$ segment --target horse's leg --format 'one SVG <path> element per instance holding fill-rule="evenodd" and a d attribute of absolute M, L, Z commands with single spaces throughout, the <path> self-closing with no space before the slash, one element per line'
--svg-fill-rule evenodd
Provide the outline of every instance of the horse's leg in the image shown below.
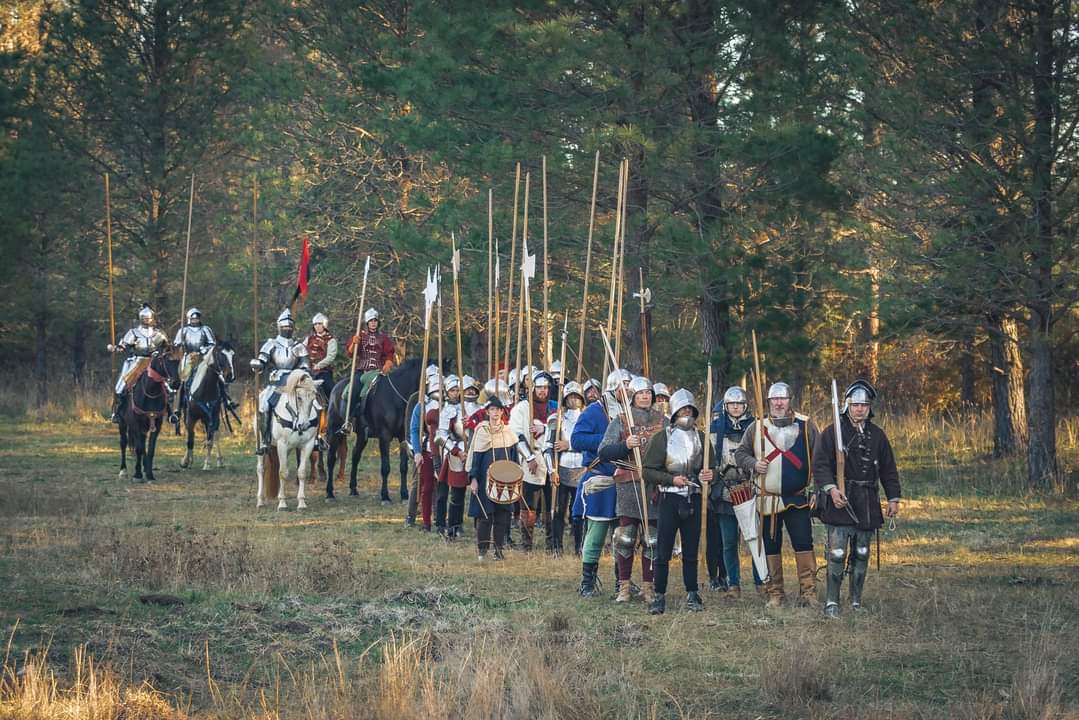
<path fill-rule="evenodd" d="M 316 441 L 312 440 L 300 448 L 300 461 L 298 471 L 298 479 L 297 510 L 306 509 L 305 494 L 305 485 L 311 473 L 311 455 Z"/>
<path fill-rule="evenodd" d="M 184 420 L 184 424 L 186 432 L 186 450 L 180 464 L 181 468 L 188 468 L 191 464 L 193 456 L 194 434 L 194 421 L 190 413 L 185 413 Z"/>
<path fill-rule="evenodd" d="M 389 448 L 389 439 L 384 436 L 380 435 L 379 439 L 380 469 L 382 483 L 381 488 L 382 503 L 390 503 L 390 498 L 388 491 L 388 478 L 390 471 Z"/>
<path fill-rule="evenodd" d="M 216 442 L 216 436 L 214 440 L 213 446 L 216 456 L 216 466 L 219 470 L 224 467 L 224 463 L 221 448 L 221 444 Z"/>
<path fill-rule="evenodd" d="M 357 469 L 367 442 L 366 432 L 357 431 L 355 445 L 352 452 L 350 481 L 349 485 L 350 489 L 350 496 L 358 496 L 357 483 Z"/>
<path fill-rule="evenodd" d="M 257 475 L 257 484 L 256 507 L 261 508 L 264 504 L 265 499 L 264 476 L 265 471 L 264 460 L 264 455 L 258 455 L 257 459 L 256 473 Z"/>
<path fill-rule="evenodd" d="M 146 478 L 148 482 L 154 481 L 153 466 L 156 449 L 156 444 L 160 430 L 160 424 L 156 430 L 149 433 L 147 440 L 147 448 L 144 454 L 145 472 Z"/>
<path fill-rule="evenodd" d="M 135 454 L 135 468 L 133 480 L 143 481 L 143 460 L 146 448 L 146 438 L 140 427 L 137 427 L 139 423 L 136 420 L 136 428 L 131 433 L 130 438 Z"/>
<path fill-rule="evenodd" d="M 287 510 L 288 508 L 285 498 L 285 489 L 291 472 L 292 464 L 290 455 L 287 444 L 283 439 L 276 442 L 277 452 L 277 456 L 280 460 L 278 502 L 277 510 Z"/>
<path fill-rule="evenodd" d="M 214 438 L 214 434 L 210 428 L 211 422 L 209 418 L 202 421 L 206 435 L 206 454 L 203 467 L 203 471 L 209 471 L 211 468 L 210 463 L 215 443 Z"/>
<path fill-rule="evenodd" d="M 405 441 L 399 441 L 399 459 L 400 483 L 400 492 L 401 502 L 407 503 L 409 495 L 407 481 L 410 460 Z"/>
<path fill-rule="evenodd" d="M 126 454 L 128 442 L 127 429 L 126 424 L 122 418 L 119 426 L 120 444 L 121 460 L 119 474 L 118 476 L 120 480 L 127 480 L 127 474 Z"/>
<path fill-rule="evenodd" d="M 337 461 L 338 448 L 343 440 L 343 434 L 334 432 L 330 437 L 328 452 L 325 496 L 327 500 L 334 499 L 333 485 L 334 483 L 334 472 Z"/>

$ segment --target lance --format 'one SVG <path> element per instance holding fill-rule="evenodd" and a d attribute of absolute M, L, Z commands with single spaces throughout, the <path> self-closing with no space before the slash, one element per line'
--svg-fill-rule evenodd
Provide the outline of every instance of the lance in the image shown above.
<path fill-rule="evenodd" d="M 710 361 L 707 366 L 706 397 L 704 412 L 700 414 L 705 418 L 703 458 L 702 468 L 708 470 L 711 465 L 712 436 L 711 431 L 711 410 L 712 402 L 713 370 Z M 701 486 L 702 493 L 701 536 L 705 540 L 702 544 L 705 548 L 706 552 L 701 554 L 707 574 L 707 553 L 708 548 L 707 527 L 707 522 L 709 491 L 709 483 L 702 481 Z"/>
<path fill-rule="evenodd" d="M 193 200 L 195 185 L 195 176 L 193 172 L 191 177 L 188 212 L 185 255 L 182 288 L 180 315 L 180 326 L 183 327 L 186 301 L 186 292 L 188 276 L 193 210 Z"/>
<path fill-rule="evenodd" d="M 623 192 L 624 174 L 624 163 L 620 163 L 619 168 L 618 188 L 616 198 L 615 228 L 612 252 L 610 285 L 608 301 L 608 313 L 606 329 L 606 335 L 609 337 L 613 330 L 614 314 L 614 305 L 616 297 L 619 243 L 619 228 L 621 220 L 621 205 Z M 610 358 L 605 354 L 601 382 L 608 374 L 609 362 L 614 360 L 613 352 Z M 611 369 L 617 369 L 617 365 Z"/>
<path fill-rule="evenodd" d="M 442 367 L 444 355 L 443 354 L 443 331 L 442 310 L 441 287 L 441 267 L 439 263 L 435 270 L 438 291 L 436 312 L 437 316 L 437 353 L 438 357 L 436 363 L 438 370 L 437 370 L 439 398 L 439 416 L 441 417 L 443 411 L 445 394 L 445 386 Z"/>
<path fill-rule="evenodd" d="M 548 297 L 549 275 L 548 233 L 546 155 L 542 159 L 543 245 L 543 291 L 542 354 L 544 366 L 549 368 L 551 364 L 552 342 L 549 315 Z"/>
<path fill-rule="evenodd" d="M 111 346 L 116 346 L 115 314 L 114 303 L 113 276 L 112 240 L 111 223 L 111 197 L 109 175 L 106 171 L 104 178 L 105 191 L 106 229 L 107 252 L 108 288 Z M 110 357 L 113 375 L 116 375 L 116 353 L 110 353 Z"/>
<path fill-rule="evenodd" d="M 578 383 L 582 381 L 585 332 L 585 323 L 587 312 L 587 303 L 589 286 L 593 233 L 595 217 L 600 154 L 598 149 L 595 156 L 594 170 L 586 253 L 586 260 L 580 320 L 580 328 L 577 355 L 577 362 L 575 378 Z"/>
<path fill-rule="evenodd" d="M 508 292 L 507 297 L 506 326 L 506 338 L 504 356 L 504 366 L 509 368 L 510 347 L 512 339 L 513 319 L 513 302 L 514 278 L 516 262 L 516 241 L 518 206 L 521 168 L 519 161 L 516 166 L 513 212 L 511 228 L 511 250 Z"/>
<path fill-rule="evenodd" d="M 252 272 L 253 294 L 252 298 L 253 338 L 254 356 L 257 356 L 259 350 L 258 335 L 258 270 L 259 258 L 257 234 L 257 215 L 258 179 L 256 174 L 254 180 L 252 202 L 252 225 L 251 229 L 252 257 Z M 255 380 L 255 392 L 256 400 L 260 392 L 261 373 L 256 373 Z"/>
<path fill-rule="evenodd" d="M 523 342 L 523 334 L 524 328 L 523 323 L 528 321 L 525 315 L 525 307 L 526 289 L 523 281 L 519 289 L 516 323 L 516 349 L 514 369 L 516 373 L 516 384 L 514 391 L 513 404 L 515 404 L 516 398 L 520 393 L 522 380 L 521 373 L 521 357 Z M 527 258 L 527 210 L 529 199 L 530 174 L 526 173 L 524 194 L 525 214 L 522 238 L 522 251 L 523 263 Z M 512 289 L 513 273 L 511 268 L 510 278 Z"/>
<path fill-rule="evenodd" d="M 634 459 L 637 467 L 642 517 L 644 524 L 643 540 L 646 545 L 652 546 L 650 534 L 648 530 L 649 524 L 647 495 L 643 475 L 643 464 L 640 447 L 634 447 L 633 451 Z M 616 397 L 620 397 L 623 413 L 625 419 L 624 428 L 627 434 L 634 434 L 634 426 L 631 408 L 625 394 L 617 391 L 613 392 Z M 614 354 L 607 335 L 602 325 L 600 330 L 603 343 L 606 353 L 610 362 L 615 363 Z M 617 369 L 617 363 L 613 366 Z"/>
<path fill-rule="evenodd" d="M 462 337 L 461 317 L 459 295 L 459 282 L 460 252 L 455 243 L 455 237 L 451 232 L 451 238 L 453 250 L 452 261 L 454 302 L 456 333 L 456 353 L 457 371 L 458 377 L 463 379 L 464 375 L 463 368 Z"/>
<path fill-rule="evenodd" d="M 426 403 L 426 393 L 425 393 L 429 352 L 429 342 L 432 308 L 437 292 L 431 268 L 427 267 L 426 281 L 423 295 L 424 299 L 424 336 L 417 402 L 419 406 L 420 418 L 420 447 L 413 449 L 414 454 L 421 453 L 424 445 L 424 437 L 426 433 L 426 424 L 423 417 Z M 407 420 L 411 423 L 411 417 Z"/>
<path fill-rule="evenodd" d="M 493 240 L 493 189 L 489 189 L 488 198 L 488 238 L 487 257 L 488 261 L 487 268 L 488 289 L 487 304 L 487 342 L 486 355 L 487 375 L 494 377 L 494 356 L 493 343 L 494 338 L 493 311 L 494 283 Z"/>
<path fill-rule="evenodd" d="M 651 299 L 651 294 L 649 289 L 645 288 L 643 278 L 643 268 L 639 268 L 639 283 L 640 291 L 633 295 L 640 298 L 641 347 L 642 351 L 642 366 L 643 374 L 647 377 L 651 377 L 649 334 L 647 308 L 647 304 Z"/>
<path fill-rule="evenodd" d="M 565 407 L 564 392 L 558 399 L 558 406 L 552 458 L 551 479 L 553 489 L 558 487 L 560 480 L 558 473 L 559 465 L 559 452 L 557 444 L 562 440 L 561 432 Z M 569 313 L 567 309 L 565 316 L 561 339 L 560 364 L 564 368 L 567 360 L 568 322 Z M 565 384 L 560 384 L 560 392 Z"/>
<path fill-rule="evenodd" d="M 342 432 L 347 434 L 352 428 L 350 422 L 351 399 L 355 382 L 356 365 L 359 346 L 362 341 L 361 334 L 363 310 L 365 302 L 365 297 L 370 265 L 370 256 L 366 256 L 359 308 L 357 314 L 355 337 L 356 341 L 353 345 L 348 388 L 346 395 L 346 413 L 344 423 L 342 427 Z"/>
<path fill-rule="evenodd" d="M 497 366 L 499 362 L 500 352 L 501 322 L 501 303 L 499 295 L 500 281 L 500 246 L 496 238 L 495 245 L 492 304 L 494 315 L 494 325 L 495 329 L 494 340 L 491 356 L 492 365 L 489 369 L 490 376 L 496 379 L 496 391 L 498 386 L 497 373 Z"/>
<path fill-rule="evenodd" d="M 535 255 L 529 255 L 527 245 L 529 213 L 529 199 L 530 173 L 526 173 L 524 199 L 522 241 L 522 263 L 521 267 L 522 281 L 523 310 L 519 310 L 519 317 L 524 327 L 527 366 L 528 370 L 525 374 L 524 383 L 529 414 L 529 429 L 527 434 L 529 447 L 533 448 L 532 433 L 533 412 L 532 395 L 532 372 L 533 362 L 531 320 L 530 287 L 531 281 L 535 276 Z M 518 379 L 520 382 L 520 369 L 518 369 Z"/>

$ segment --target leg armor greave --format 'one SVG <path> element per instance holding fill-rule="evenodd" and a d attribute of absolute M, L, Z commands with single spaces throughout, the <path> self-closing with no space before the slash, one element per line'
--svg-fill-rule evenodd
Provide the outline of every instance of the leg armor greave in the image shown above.
<path fill-rule="evenodd" d="M 861 607 L 862 599 L 862 593 L 869 563 L 870 547 L 869 533 L 859 533 L 852 538 L 854 546 L 850 557 L 851 575 L 850 596 L 851 606 L 856 609 Z"/>
<path fill-rule="evenodd" d="M 826 550 L 827 564 L 826 606 L 838 606 L 843 578 L 846 570 L 847 550 L 847 537 L 839 532 L 829 528 Z"/>

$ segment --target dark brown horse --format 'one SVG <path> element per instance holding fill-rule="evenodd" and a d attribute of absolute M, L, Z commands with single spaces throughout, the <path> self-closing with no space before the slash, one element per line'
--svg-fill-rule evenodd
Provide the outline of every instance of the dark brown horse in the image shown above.
<path fill-rule="evenodd" d="M 201 422 L 206 436 L 206 454 L 202 470 L 209 470 L 211 454 L 216 450 L 218 469 L 224 465 L 219 444 L 214 441 L 225 409 L 223 405 L 226 400 L 225 385 L 232 382 L 235 376 L 233 361 L 234 351 L 227 342 L 220 342 L 212 347 L 194 370 L 185 391 L 187 395 L 184 411 L 184 424 L 186 432 L 186 451 L 180 467 L 188 468 L 192 461 L 196 425 Z"/>
<path fill-rule="evenodd" d="M 133 481 L 149 482 L 154 480 L 153 464 L 158 434 L 169 413 L 169 395 L 179 388 L 179 367 L 180 351 L 157 351 L 151 356 L 147 366 L 128 387 L 125 400 L 120 410 L 119 428 L 121 456 L 120 479 L 127 479 L 126 451 L 129 444 L 135 449 L 135 467 Z"/>

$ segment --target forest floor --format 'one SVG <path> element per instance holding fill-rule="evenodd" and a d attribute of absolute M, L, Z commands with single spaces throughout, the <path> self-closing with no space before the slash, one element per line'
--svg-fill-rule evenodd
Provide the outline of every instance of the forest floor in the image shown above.
<path fill-rule="evenodd" d="M 119 717 L 597 718 L 1076 718 L 1079 714 L 1079 504 L 1074 496 L 1079 453 L 1074 418 L 1061 424 L 1067 496 L 1032 496 L 1019 493 L 1018 464 L 988 460 L 984 421 L 882 418 L 896 446 L 906 498 L 895 530 L 881 532 L 881 570 L 873 564 L 865 587 L 866 611 L 833 621 L 794 606 L 768 612 L 747 579 L 741 601 L 704 591 L 704 613 L 685 611 L 678 562 L 672 566 L 668 613 L 650 617 L 641 602 L 614 605 L 610 556 L 601 561 L 602 594 L 591 599 L 578 598 L 579 560 L 511 552 L 504 562 L 477 562 L 472 528 L 455 544 L 402 525 L 403 505 L 378 503 L 376 457 L 362 463 L 360 496 L 327 503 L 317 480 L 307 486 L 309 509 L 297 513 L 292 485 L 288 512 L 256 508 L 254 463 L 248 434 L 225 439 L 225 469 L 179 469 L 182 446 L 167 426 L 159 445 L 156 483 L 119 481 L 116 429 L 98 416 L 63 422 L 6 417 L 0 424 L 0 625 L 6 634 L 0 718 Z M 792 556 L 787 556 L 788 599 L 797 592 Z M 815 525 L 817 555 L 823 554 L 823 526 Z M 743 550 L 742 578 L 749 576 L 749 559 Z"/>

